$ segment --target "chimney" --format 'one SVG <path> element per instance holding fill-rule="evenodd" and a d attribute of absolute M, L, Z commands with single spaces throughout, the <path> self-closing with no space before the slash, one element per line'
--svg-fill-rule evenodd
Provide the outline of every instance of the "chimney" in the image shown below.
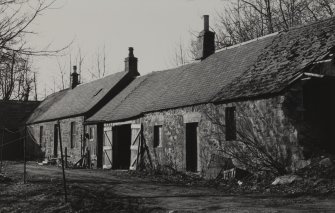
<path fill-rule="evenodd" d="M 129 47 L 129 54 L 127 58 L 125 58 L 125 71 L 128 72 L 133 75 L 136 76 L 141 75 L 138 72 L 137 67 L 137 63 L 138 59 L 135 57 L 134 56 L 133 50 L 134 51 L 133 47 Z"/>
<path fill-rule="evenodd" d="M 202 60 L 206 58 L 212 54 L 215 53 L 215 33 L 209 30 L 209 15 L 205 15 L 203 16 L 204 22 L 204 30 L 199 33 L 197 44 L 197 54 L 196 59 L 198 60 Z"/>
<path fill-rule="evenodd" d="M 77 72 L 77 66 L 73 66 L 73 73 L 71 73 L 71 88 L 74 89 L 79 83 L 79 74 Z"/>

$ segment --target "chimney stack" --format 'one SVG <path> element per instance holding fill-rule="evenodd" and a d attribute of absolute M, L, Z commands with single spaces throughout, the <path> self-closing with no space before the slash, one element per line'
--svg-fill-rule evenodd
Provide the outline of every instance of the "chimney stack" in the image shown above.
<path fill-rule="evenodd" d="M 197 54 L 196 59 L 198 60 L 202 60 L 206 58 L 212 54 L 215 53 L 215 33 L 209 30 L 209 15 L 205 15 L 203 16 L 204 22 L 204 29 L 199 34 L 197 44 Z"/>
<path fill-rule="evenodd" d="M 127 58 L 125 58 L 125 71 L 135 76 L 138 76 L 139 74 L 137 68 L 137 64 L 138 60 L 135 56 L 134 58 L 134 52 L 133 54 L 134 49 L 133 47 L 129 47 L 129 53 Z"/>
<path fill-rule="evenodd" d="M 79 74 L 77 72 L 77 66 L 73 66 L 73 73 L 71 75 L 71 88 L 74 89 L 78 84 L 79 86 Z"/>

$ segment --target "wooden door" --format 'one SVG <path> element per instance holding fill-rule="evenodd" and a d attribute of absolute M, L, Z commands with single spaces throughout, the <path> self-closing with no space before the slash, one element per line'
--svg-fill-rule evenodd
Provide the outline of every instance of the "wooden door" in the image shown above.
<path fill-rule="evenodd" d="M 58 157 L 58 135 L 59 137 L 58 130 L 58 124 L 55 124 L 54 127 L 54 150 L 53 148 L 54 153 L 53 153 L 55 158 Z"/>
<path fill-rule="evenodd" d="M 137 164 L 137 162 L 139 158 L 139 149 L 141 137 L 141 124 L 132 124 L 131 127 L 131 141 L 130 152 L 131 150 L 130 157 L 130 170 L 136 170 Z"/>
<path fill-rule="evenodd" d="M 108 169 L 112 168 L 112 151 L 113 139 L 113 135 L 112 126 L 106 126 L 104 127 L 103 140 L 103 169 Z"/>
<path fill-rule="evenodd" d="M 103 166 L 103 152 L 104 154 L 103 148 L 104 144 L 103 146 L 104 129 L 103 124 L 98 124 L 97 127 L 97 144 L 96 148 L 97 152 L 97 168 L 102 168 Z"/>
<path fill-rule="evenodd" d="M 196 123 L 187 123 L 186 126 L 186 170 L 189 171 L 193 172 L 197 172 L 198 165 L 198 156 L 197 137 L 197 128 L 198 124 Z"/>

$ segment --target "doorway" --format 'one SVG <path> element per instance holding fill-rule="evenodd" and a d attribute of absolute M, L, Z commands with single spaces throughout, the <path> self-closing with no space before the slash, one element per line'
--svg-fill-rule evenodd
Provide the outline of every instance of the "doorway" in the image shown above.
<path fill-rule="evenodd" d="M 189 171 L 193 172 L 197 172 L 198 168 L 198 152 L 197 133 L 198 123 L 186 123 L 186 170 Z"/>
<path fill-rule="evenodd" d="M 331 78 L 323 78 L 321 79 L 312 79 L 304 85 L 304 95 L 303 97 L 305 113 L 304 115 L 305 121 L 309 124 L 311 128 L 311 132 L 310 139 L 316 146 L 326 152 L 331 154 L 335 154 L 335 98 L 334 94 L 335 88 L 335 79 Z"/>
<path fill-rule="evenodd" d="M 97 154 L 97 168 L 103 168 L 103 135 L 104 133 L 103 124 L 98 124 L 97 127 L 97 148 L 96 146 Z"/>
<path fill-rule="evenodd" d="M 112 151 L 113 149 L 112 160 L 113 163 L 112 168 L 115 169 L 128 170 L 130 166 L 130 155 L 131 135 L 131 127 L 130 123 L 125 125 L 115 126 L 113 128 L 113 144 Z"/>
<path fill-rule="evenodd" d="M 56 123 L 54 126 L 54 157 L 57 157 L 58 155 L 58 137 L 59 135 L 58 130 L 58 126 Z"/>

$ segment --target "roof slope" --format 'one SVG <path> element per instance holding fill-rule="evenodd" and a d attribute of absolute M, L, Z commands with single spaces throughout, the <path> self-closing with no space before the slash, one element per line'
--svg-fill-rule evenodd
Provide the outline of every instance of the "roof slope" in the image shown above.
<path fill-rule="evenodd" d="M 127 75 L 127 72 L 119 72 L 100 79 L 87 83 L 79 85 L 73 89 L 68 89 L 50 96 L 44 101 L 42 103 L 37 109 L 37 111 L 41 111 L 38 115 L 34 116 L 29 119 L 28 123 L 33 123 L 73 116 L 81 115 L 87 112 L 99 102 L 121 79 Z"/>
<path fill-rule="evenodd" d="M 48 111 L 51 106 L 57 102 L 66 95 L 69 90 L 70 89 L 66 89 L 52 94 L 46 97 L 38 106 L 32 113 L 27 121 L 27 123 L 33 123 L 33 122 L 38 120 L 38 118 Z"/>
<path fill-rule="evenodd" d="M 219 51 L 198 63 L 194 63 L 173 69 L 164 71 L 156 72 L 140 78 L 142 82 L 133 82 L 132 89 L 126 90 L 119 94 L 122 98 L 114 99 L 88 120 L 92 122 L 99 121 L 114 121 L 125 120 L 143 113 L 211 102 L 231 101 L 237 99 L 259 97 L 263 95 L 276 94 L 284 89 L 298 77 L 312 63 L 323 59 L 333 51 L 335 44 L 335 17 L 320 22 L 295 28 L 267 36 Z"/>
<path fill-rule="evenodd" d="M 24 124 L 26 120 L 37 106 L 38 106 L 39 102 L 35 101 L 0 101 L 0 128 L 4 127 L 7 128 L 16 128 L 24 126 Z"/>
<path fill-rule="evenodd" d="M 267 46 L 252 67 L 248 69 L 241 75 L 223 88 L 214 101 L 220 101 L 252 97 L 277 93 L 280 92 L 288 86 L 298 75 L 302 73 L 304 68 L 316 61 L 321 60 L 331 52 L 335 44 L 335 18 L 331 18 L 329 19 L 312 24 L 298 27 L 290 29 L 289 31 L 281 32 L 276 36 L 271 45 Z"/>
<path fill-rule="evenodd" d="M 191 105 L 208 102 L 225 86 L 251 66 L 252 66 L 263 49 L 272 42 L 273 38 L 270 36 L 253 42 L 215 53 L 203 61 L 186 65 L 173 69 L 156 72 L 140 77 L 135 80 L 124 90 L 117 95 L 117 96 L 94 115 L 88 119 L 89 122 L 100 121 L 112 121 L 121 120 L 137 116 L 145 112 L 153 111 Z"/>

